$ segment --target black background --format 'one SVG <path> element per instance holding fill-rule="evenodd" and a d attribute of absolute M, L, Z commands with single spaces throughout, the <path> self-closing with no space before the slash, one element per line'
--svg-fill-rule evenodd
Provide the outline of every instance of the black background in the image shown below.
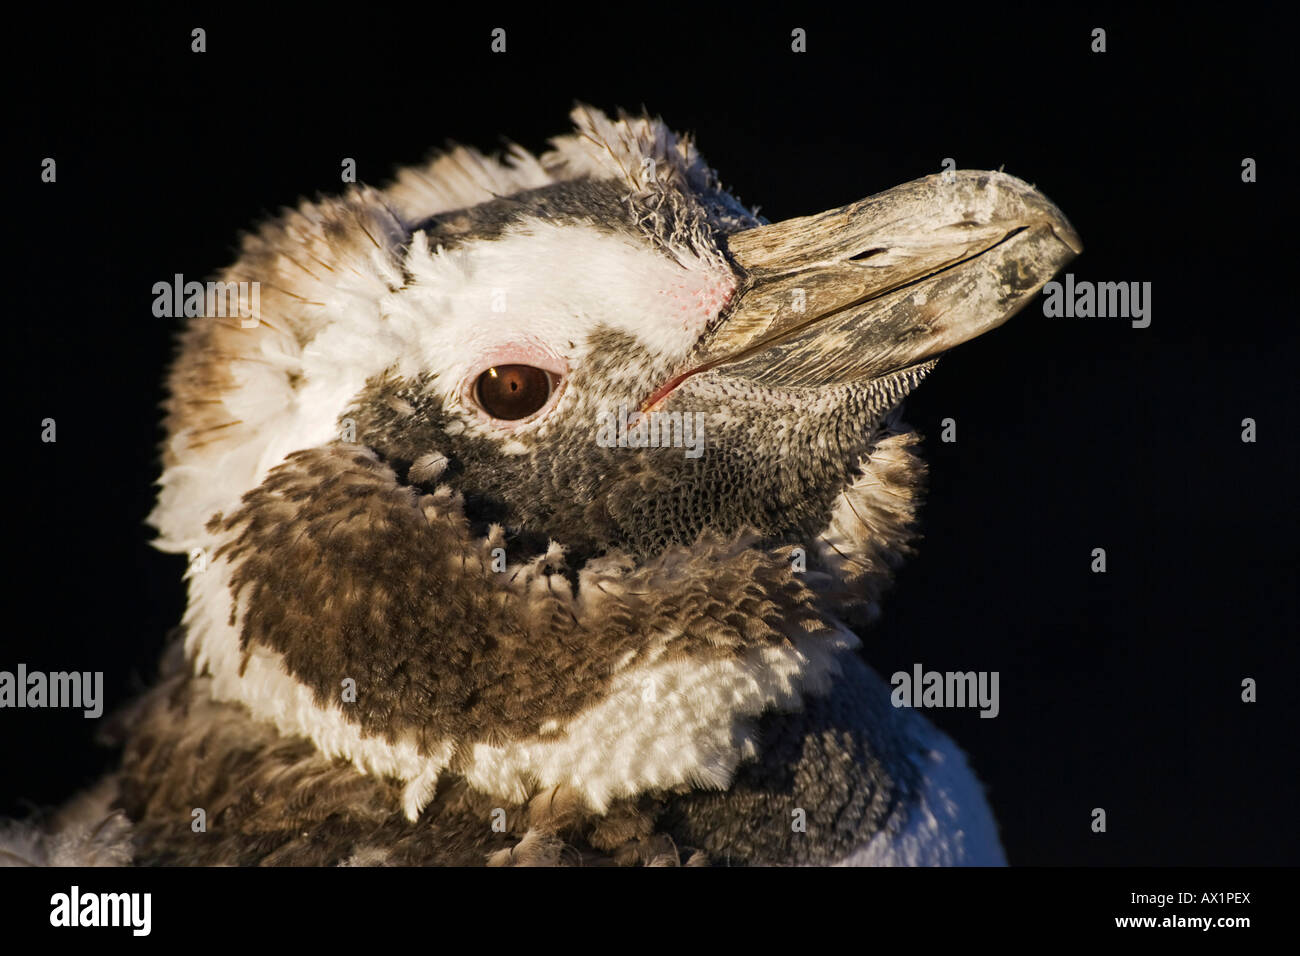
<path fill-rule="evenodd" d="M 932 476 L 920 553 L 903 571 L 878 629 L 863 636 L 867 659 L 883 674 L 912 667 L 1000 671 L 1002 713 L 929 712 L 964 748 L 986 784 L 1012 864 L 1270 864 L 1295 862 L 1296 509 L 1294 240 L 1293 57 L 1281 25 L 1240 15 L 1051 14 L 1008 7 L 956 14 L 913 3 L 908 9 L 728 15 L 631 6 L 544 15 L 358 12 L 289 23 L 218 13 L 31 25 L 10 34 L 8 247 L 18 256 L 6 295 L 10 424 L 6 534 L 10 563 L 0 669 L 103 670 L 110 710 L 149 683 L 166 633 L 183 613 L 183 558 L 152 551 L 144 520 L 153 500 L 162 387 L 176 323 L 151 316 L 154 282 L 210 276 L 233 259 L 239 231 L 303 196 L 341 191 L 340 159 L 356 158 L 359 179 L 379 185 L 450 139 L 493 150 L 506 137 L 536 151 L 566 129 L 573 100 L 607 109 L 645 107 L 696 138 L 727 186 L 774 221 L 843 204 L 937 170 L 946 156 L 963 168 L 1002 168 L 1035 183 L 1066 212 L 1084 239 L 1085 254 L 1069 267 L 1080 280 L 1152 282 L 1152 326 L 1134 330 L 1125 319 L 1045 319 L 1037 301 L 1007 325 L 949 355 L 907 403 L 908 420 L 924 432 Z M 0 712 L 0 816 L 52 806 L 111 766 L 115 756 L 92 743 L 97 722 L 57 710 Z M 507 28 L 508 53 L 489 52 L 491 28 Z M 1242 678 L 1259 680 L 1259 703 L 1240 702 Z M 1244 156 L 1259 160 L 1259 183 L 1240 182 Z M 208 53 L 190 53 L 191 27 L 206 28 Z M 40 183 L 40 160 L 57 158 L 58 183 Z M 1108 29 L 1108 53 L 1088 52 L 1095 26 Z M 808 30 L 808 53 L 790 53 L 792 27 Z M 1093 547 L 1107 549 L 1109 573 L 1089 572 Z M 1091 808 L 1107 809 L 1108 833 L 1090 832 Z M 957 443 L 937 441 L 942 418 L 957 420 Z M 58 443 L 39 442 L 43 418 L 58 420 Z M 1239 440 L 1244 417 L 1258 420 L 1258 443 Z"/>

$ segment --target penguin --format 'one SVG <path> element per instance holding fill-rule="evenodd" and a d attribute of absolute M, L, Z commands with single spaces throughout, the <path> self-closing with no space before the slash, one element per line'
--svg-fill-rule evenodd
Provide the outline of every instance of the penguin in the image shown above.
<path fill-rule="evenodd" d="M 573 129 L 537 156 L 513 145 L 500 157 L 454 146 L 381 189 L 362 186 L 291 209 L 243 239 L 240 257 L 220 278 L 259 290 L 251 312 L 190 319 L 170 375 L 158 502 L 150 518 L 160 549 L 189 556 L 187 609 L 152 689 L 116 717 L 121 766 L 43 831 L 11 825 L 5 851 L 28 861 L 152 865 L 1004 865 L 1001 840 L 982 787 L 959 748 L 916 710 L 898 706 L 860 648 L 894 573 L 913 549 L 926 467 L 899 405 L 947 350 L 1007 321 L 1082 248 L 1066 217 L 1036 189 L 1004 172 L 944 171 L 820 214 L 770 224 L 728 192 L 692 142 L 649 115 L 608 115 L 579 104 Z"/>

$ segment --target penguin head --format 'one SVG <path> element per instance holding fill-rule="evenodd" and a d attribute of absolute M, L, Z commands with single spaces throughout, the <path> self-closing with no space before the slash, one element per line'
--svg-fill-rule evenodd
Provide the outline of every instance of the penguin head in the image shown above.
<path fill-rule="evenodd" d="M 556 541 L 575 559 L 619 551 L 643 560 L 702 538 L 753 532 L 768 546 L 790 545 L 838 558 L 828 535 L 878 445 L 894 433 L 891 414 L 943 351 L 1008 319 L 1078 248 L 1078 240 L 1059 211 L 1023 182 L 1001 173 L 957 173 L 926 178 L 841 209 L 776 225 L 763 223 L 726 192 L 688 143 L 654 122 L 627 120 L 613 126 L 582 111 L 576 118 L 604 148 L 602 175 L 580 175 L 412 222 L 402 256 L 403 283 L 381 305 L 381 323 L 411 328 L 410 347 L 367 382 L 343 416 L 357 424 L 357 438 L 418 487 L 453 480 L 477 523 L 503 525 L 513 546 L 533 553 Z M 893 551 L 905 546 L 900 527 L 879 529 L 874 546 Z"/>

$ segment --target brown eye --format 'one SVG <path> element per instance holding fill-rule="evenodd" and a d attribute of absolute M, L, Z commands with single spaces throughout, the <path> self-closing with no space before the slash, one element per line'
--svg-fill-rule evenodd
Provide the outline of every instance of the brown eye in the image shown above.
<path fill-rule="evenodd" d="M 552 375 L 543 369 L 525 365 L 502 365 L 489 368 L 480 375 L 475 386 L 475 397 L 480 406 L 494 418 L 502 420 L 515 420 L 525 418 L 541 409 L 547 402 L 554 387 Z"/>

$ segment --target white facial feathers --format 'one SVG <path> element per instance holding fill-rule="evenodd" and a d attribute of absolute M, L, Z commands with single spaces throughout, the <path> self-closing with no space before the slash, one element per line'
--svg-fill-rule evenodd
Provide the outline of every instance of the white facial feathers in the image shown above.
<path fill-rule="evenodd" d="M 633 195 L 672 185 L 708 187 L 715 179 L 691 145 L 654 119 L 611 119 L 581 106 L 573 114 L 578 133 L 553 140 L 554 149 L 536 158 L 515 146 L 502 161 L 459 147 L 421 168 L 404 169 L 386 191 L 360 187 L 340 199 L 305 204 L 246 239 L 242 258 L 221 278 L 261 283 L 261 316 L 256 328 L 243 328 L 237 319 L 194 318 L 170 383 L 172 392 L 159 504 L 150 517 L 163 550 L 185 552 L 208 546 L 203 526 L 212 514 L 229 508 L 289 452 L 339 438 L 339 418 L 369 377 L 388 370 L 437 372 L 452 404 L 461 401 L 453 386 L 484 352 L 522 340 L 578 362 L 584 334 L 600 322 L 628 331 L 663 356 L 682 355 L 730 295 L 732 278 L 719 258 L 675 250 L 678 263 L 644 245 L 584 226 L 525 219 L 498 238 L 443 252 L 411 229 L 423 219 L 525 190 L 582 177 L 617 181 Z"/>

